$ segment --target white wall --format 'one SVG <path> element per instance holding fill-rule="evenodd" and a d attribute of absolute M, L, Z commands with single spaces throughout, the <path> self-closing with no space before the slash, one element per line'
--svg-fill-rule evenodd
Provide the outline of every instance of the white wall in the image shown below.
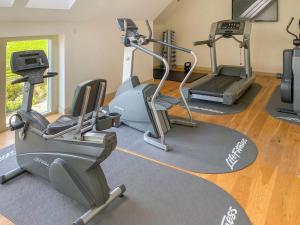
<path fill-rule="evenodd" d="M 154 23 L 155 31 L 160 31 L 164 28 L 172 29 L 176 31 L 178 44 L 193 49 L 197 54 L 199 58 L 199 62 L 198 66 L 206 67 L 210 67 L 210 63 L 209 48 L 204 46 L 199 47 L 195 47 L 191 44 L 195 41 L 207 39 L 210 29 L 211 23 L 220 20 L 231 18 L 231 0 L 181 0 L 180 2 L 174 1 L 157 19 Z M 299 18 L 300 14 L 299 0 L 279 0 L 279 22 L 271 23 L 262 22 L 253 24 L 251 47 L 252 51 L 252 65 L 254 70 L 262 72 L 280 72 L 282 69 L 282 52 L 285 48 L 289 48 L 293 47 L 292 42 L 292 37 L 286 33 L 285 28 L 291 17 L 294 16 Z M 240 64 L 240 51 L 236 44 L 234 49 L 232 40 L 225 40 L 217 44 L 218 50 L 218 58 L 220 64 Z M 178 54 L 178 64 L 182 65 L 188 60 L 184 55 Z M 294 30 L 298 32 L 296 25 Z"/>
<path fill-rule="evenodd" d="M 29 36 L 56 35 L 59 37 L 60 68 L 59 69 L 60 82 L 59 95 L 60 97 L 59 108 L 61 112 L 69 108 L 76 85 L 81 82 L 89 79 L 102 78 L 108 80 L 108 93 L 116 91 L 121 82 L 123 54 L 123 46 L 120 42 L 121 33 L 117 28 L 114 20 L 112 21 L 96 21 L 93 23 L 76 22 L 72 23 L 63 22 L 65 23 L 53 22 L 48 23 L 18 22 L 4 22 L 0 23 L 0 38 Z M 142 81 L 148 80 L 152 78 L 152 70 L 153 62 L 152 58 L 138 53 L 136 57 L 135 70 L 135 74 L 139 75 Z M 137 23 L 142 27 L 141 32 L 145 31 L 145 24 Z"/>

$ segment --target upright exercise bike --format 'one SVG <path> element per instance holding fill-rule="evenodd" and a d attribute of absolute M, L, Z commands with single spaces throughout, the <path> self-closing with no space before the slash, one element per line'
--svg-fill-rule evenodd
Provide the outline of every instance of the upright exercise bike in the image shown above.
<path fill-rule="evenodd" d="M 171 123 L 174 123 L 193 127 L 197 125 L 193 121 L 191 112 L 182 92 L 183 87 L 191 75 L 197 63 L 197 57 L 191 50 L 172 45 L 152 38 L 152 30 L 147 20 L 146 23 L 149 33 L 148 37 L 139 34 L 137 25 L 130 19 L 122 19 L 117 19 L 117 21 L 119 28 L 124 33 L 121 39 L 124 46 L 123 82 L 109 106 L 109 111 L 121 114 L 121 122 L 128 126 L 143 132 L 145 132 L 144 137 L 144 141 L 158 148 L 168 151 L 170 147 L 165 141 L 165 135 L 171 128 Z M 179 103 L 179 100 L 171 97 L 162 95 L 160 92 L 169 74 L 169 64 L 163 57 L 143 47 L 151 43 L 155 43 L 167 46 L 172 48 L 192 55 L 194 59 L 194 64 L 189 72 L 181 83 L 179 89 L 180 94 L 186 109 L 189 116 L 189 120 L 181 119 L 171 119 L 168 115 L 168 110 Z M 158 85 L 152 84 L 141 84 L 137 76 L 133 76 L 134 56 L 135 50 L 138 50 L 162 61 L 166 69 L 163 77 Z"/>
<path fill-rule="evenodd" d="M 282 102 L 291 104 L 291 107 L 281 107 L 277 110 L 280 112 L 289 114 L 300 115 L 300 33 L 297 35 L 289 30 L 294 20 L 294 16 L 290 21 L 286 29 L 287 32 L 294 37 L 293 43 L 295 47 L 294 49 L 290 49 L 284 50 L 283 55 L 283 73 L 278 75 L 282 80 L 280 89 L 281 97 Z M 300 31 L 300 19 L 298 25 Z"/>
<path fill-rule="evenodd" d="M 115 149 L 117 142 L 116 134 L 112 132 L 106 132 L 96 131 L 94 128 L 97 121 L 99 112 L 105 96 L 106 84 L 106 80 L 91 80 L 78 85 L 74 96 L 71 114 L 62 116 L 58 120 L 53 123 L 49 123 L 47 119 L 39 113 L 32 109 L 32 104 L 34 89 L 35 85 L 43 83 L 44 79 L 56 76 L 58 73 L 50 73 L 43 75 L 49 66 L 47 57 L 43 51 L 26 51 L 13 53 L 11 61 L 12 71 L 23 77 L 11 82 L 14 84 L 25 83 L 22 108 L 10 119 L 10 127 L 15 133 L 16 156 L 19 167 L 5 175 L 0 177 L 0 183 L 3 184 L 26 171 L 32 174 L 44 178 L 49 181 L 56 190 L 77 201 L 89 209 L 86 213 L 73 223 L 75 225 L 83 225 L 88 223 L 116 198 L 123 195 L 125 189 L 124 185 L 118 187 L 111 192 L 103 171 L 100 165 L 112 152 Z"/>

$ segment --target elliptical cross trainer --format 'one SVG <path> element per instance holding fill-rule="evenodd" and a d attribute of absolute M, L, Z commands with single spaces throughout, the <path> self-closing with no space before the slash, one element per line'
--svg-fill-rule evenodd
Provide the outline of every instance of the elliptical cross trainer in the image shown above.
<path fill-rule="evenodd" d="M 130 19 L 117 19 L 117 21 L 119 28 L 124 34 L 122 37 L 122 42 L 124 46 L 123 83 L 116 93 L 115 97 L 109 105 L 109 111 L 121 114 L 121 122 L 128 126 L 143 132 L 145 132 L 144 137 L 145 142 L 164 150 L 167 151 L 171 148 L 165 143 L 165 135 L 171 128 L 171 123 L 195 127 L 196 125 L 192 118 L 192 114 L 186 101 L 183 95 L 183 87 L 191 75 L 197 63 L 197 57 L 191 50 L 172 45 L 152 38 L 152 30 L 148 22 L 146 22 L 149 33 L 148 37 L 145 36 L 138 33 L 138 28 L 134 22 Z M 189 116 L 189 120 L 179 119 L 171 119 L 168 115 L 168 110 L 179 103 L 179 100 L 171 97 L 162 95 L 160 92 L 169 74 L 170 69 L 167 61 L 159 55 L 143 47 L 151 43 L 155 43 L 173 48 L 175 49 L 192 55 L 194 59 L 194 62 L 190 71 L 180 85 L 179 90 L 182 100 L 184 101 L 185 107 Z M 138 50 L 162 61 L 166 69 L 163 77 L 158 85 L 152 84 L 141 84 L 137 76 L 133 76 L 134 54 L 136 50 Z"/>
<path fill-rule="evenodd" d="M 106 89 L 106 80 L 93 80 L 78 85 L 74 96 L 71 114 L 62 116 L 53 123 L 49 123 L 47 119 L 39 113 L 31 109 L 32 105 L 34 86 L 44 82 L 44 79 L 56 76 L 58 73 L 50 73 L 43 75 L 49 66 L 47 57 L 43 51 L 27 51 L 13 53 L 11 61 L 12 71 L 23 77 L 11 82 L 14 84 L 25 83 L 22 108 L 10 119 L 10 128 L 15 131 L 15 137 L 16 157 L 19 167 L 5 175 L 0 176 L 0 183 L 3 184 L 26 171 L 30 173 L 41 177 L 49 181 L 55 189 L 90 209 L 73 224 L 76 225 L 84 225 L 88 223 L 116 198 L 123 195 L 126 186 L 122 185 L 111 192 L 105 176 L 100 164 L 110 155 L 117 145 L 117 138 L 115 132 L 102 132 L 94 130 L 95 125 L 98 119 L 98 114 L 103 103 Z"/>
<path fill-rule="evenodd" d="M 277 110 L 280 112 L 289 114 L 300 115 L 300 32 L 298 36 L 297 34 L 290 32 L 290 28 L 294 20 L 294 16 L 290 21 L 286 29 L 287 32 L 294 37 L 293 43 L 295 47 L 294 49 L 290 49 L 284 50 L 283 55 L 283 73 L 278 75 L 282 80 L 280 89 L 281 95 L 281 100 L 282 102 L 291 104 L 291 108 L 281 107 Z M 300 19 L 298 25 L 300 31 Z"/>

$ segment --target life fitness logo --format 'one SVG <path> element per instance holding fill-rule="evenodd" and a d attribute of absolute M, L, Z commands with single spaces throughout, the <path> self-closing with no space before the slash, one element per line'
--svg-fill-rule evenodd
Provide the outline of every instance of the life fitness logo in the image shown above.
<path fill-rule="evenodd" d="M 229 166 L 231 170 L 234 170 L 235 165 L 238 163 L 241 157 L 241 155 L 248 143 L 248 140 L 244 138 L 243 139 L 236 144 L 236 145 L 228 155 L 227 159 L 226 157 L 226 162 L 228 166 Z"/>
<path fill-rule="evenodd" d="M 222 220 L 221 225 L 234 225 L 237 218 L 238 212 L 237 210 L 232 207 L 229 207 L 229 209 L 226 215 L 225 214 Z"/>
<path fill-rule="evenodd" d="M 0 162 L 1 162 L 7 159 L 16 155 L 16 151 L 11 151 L 1 156 L 0 154 Z"/>

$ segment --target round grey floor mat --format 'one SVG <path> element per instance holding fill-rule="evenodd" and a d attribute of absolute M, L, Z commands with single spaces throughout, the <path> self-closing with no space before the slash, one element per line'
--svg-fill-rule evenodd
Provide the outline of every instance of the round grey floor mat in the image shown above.
<path fill-rule="evenodd" d="M 245 212 L 235 200 L 227 193 L 215 185 L 203 179 L 166 167 L 160 165 L 122 152 L 116 152 L 103 163 L 103 168 L 109 181 L 110 186 L 113 187 L 124 183 L 127 188 L 124 198 L 115 201 L 90 223 L 90 225 L 183 225 L 194 225 L 198 224 L 213 225 L 225 225 L 229 224 L 240 225 L 250 225 L 251 223 Z M 71 225 L 71 223 L 86 211 L 75 202 L 52 189 L 48 182 L 28 174 L 24 174 L 4 185 L 0 185 L 0 213 L 5 216 L 17 225 Z M 0 151 L 0 175 L 16 166 L 16 161 L 14 155 L 14 146 L 10 147 Z"/>
<path fill-rule="evenodd" d="M 272 116 L 277 119 L 279 119 L 293 124 L 300 125 L 300 116 L 296 115 L 289 114 L 278 112 L 278 108 L 281 108 L 292 109 L 292 104 L 284 103 L 281 102 L 280 91 L 280 86 L 278 86 L 273 93 L 266 107 L 266 111 Z"/>
<path fill-rule="evenodd" d="M 244 111 L 253 101 L 260 91 L 262 87 L 259 84 L 255 83 L 248 90 L 234 105 L 230 106 L 221 104 L 221 103 L 212 102 L 194 99 L 188 102 L 188 103 L 190 107 L 191 111 L 210 115 L 226 115 L 239 113 Z M 183 103 L 180 103 L 181 106 L 183 106 Z"/>
<path fill-rule="evenodd" d="M 164 151 L 146 143 L 143 139 L 143 133 L 131 128 L 124 126 L 123 127 L 111 129 L 118 134 L 118 146 L 150 158 L 187 170 L 196 172 L 213 174 L 222 173 L 229 173 L 243 169 L 251 165 L 256 159 L 258 153 L 256 145 L 246 136 L 232 129 L 212 124 L 202 122 L 198 122 L 198 126 L 194 128 L 176 125 L 172 125 L 172 129 L 166 136 L 166 142 L 172 149 L 168 152 Z"/>

